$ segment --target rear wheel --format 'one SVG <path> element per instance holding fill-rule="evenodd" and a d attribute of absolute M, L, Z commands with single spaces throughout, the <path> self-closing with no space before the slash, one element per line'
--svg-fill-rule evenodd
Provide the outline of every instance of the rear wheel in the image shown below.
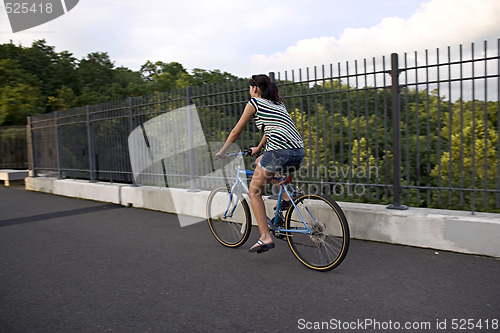
<path fill-rule="evenodd" d="M 288 232 L 287 239 L 290 248 L 298 260 L 310 269 L 322 271 L 328 271 L 338 266 L 344 259 L 348 251 L 350 234 L 347 220 L 343 212 L 336 202 L 326 196 L 311 194 L 299 196 L 295 201 L 296 208 L 292 205 L 288 210 L 285 219 L 285 228 L 289 230 L 295 229 L 298 232 Z M 307 225 L 311 232 L 305 233 L 307 229 L 304 225 L 303 220 Z"/>
<path fill-rule="evenodd" d="M 251 219 L 250 210 L 245 198 L 240 194 L 235 193 L 231 194 L 227 187 L 222 186 L 213 190 L 210 194 L 207 201 L 207 214 L 208 224 L 212 233 L 217 240 L 225 246 L 235 248 L 240 246 L 245 243 L 249 236 L 251 229 Z"/>

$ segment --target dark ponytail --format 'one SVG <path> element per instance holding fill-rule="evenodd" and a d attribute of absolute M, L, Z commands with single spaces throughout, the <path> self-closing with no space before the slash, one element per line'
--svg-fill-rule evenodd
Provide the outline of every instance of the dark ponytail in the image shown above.
<path fill-rule="evenodd" d="M 256 86 L 260 88 L 262 98 L 268 99 L 276 104 L 280 104 L 281 100 L 279 96 L 278 89 L 277 85 L 273 81 L 272 83 L 270 79 L 267 75 L 262 74 L 258 75 L 253 75 L 249 82 L 250 86 Z"/>

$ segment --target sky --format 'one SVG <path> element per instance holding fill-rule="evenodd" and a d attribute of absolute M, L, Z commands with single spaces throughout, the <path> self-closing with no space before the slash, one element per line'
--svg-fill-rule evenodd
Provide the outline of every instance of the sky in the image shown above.
<path fill-rule="evenodd" d="M 17 45 L 30 46 L 34 40 L 44 39 L 59 52 L 67 50 L 80 59 L 92 52 L 107 52 L 116 67 L 123 66 L 137 71 L 147 61 L 179 62 L 190 72 L 193 68 L 218 69 L 245 78 L 257 73 L 279 72 L 295 69 L 363 59 L 396 53 L 433 50 L 450 46 L 457 49 L 460 44 L 470 48 L 472 42 L 482 45 L 485 39 L 497 54 L 497 40 L 500 36 L 500 0 L 299 0 L 238 1 L 234 0 L 148 0 L 144 1 L 126 0 L 80 0 L 76 7 L 59 18 L 28 30 L 12 33 L 5 7 L 0 3 L 0 43 L 7 43 L 11 40 Z"/>

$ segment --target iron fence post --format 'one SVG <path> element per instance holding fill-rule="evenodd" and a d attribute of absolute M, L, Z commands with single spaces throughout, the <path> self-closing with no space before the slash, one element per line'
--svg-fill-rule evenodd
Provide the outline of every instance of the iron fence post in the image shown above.
<path fill-rule="evenodd" d="M 393 203 L 387 206 L 388 209 L 406 210 L 408 207 L 401 204 L 401 145 L 400 106 L 399 74 L 400 74 L 398 57 L 398 53 L 391 53 L 391 68 L 390 73 L 392 81 L 391 84 L 392 114 L 392 127 L 393 141 L 392 145 L 393 155 Z"/>
<path fill-rule="evenodd" d="M 135 106 L 135 98 L 130 96 L 129 101 L 129 133 L 132 133 L 136 126 L 135 113 L 134 104 Z M 132 166 L 129 157 L 128 161 L 130 164 L 131 176 L 133 184 L 132 185 L 137 187 L 138 185 L 135 179 L 135 176 L 132 171 Z"/>
<path fill-rule="evenodd" d="M 86 108 L 86 112 L 87 132 L 88 148 L 89 160 L 89 170 L 90 182 L 96 182 L 96 178 L 95 174 L 96 170 L 95 151 L 94 148 L 93 131 L 91 115 L 91 105 L 87 105 Z"/>
<path fill-rule="evenodd" d="M 197 182 L 196 175 L 197 166 L 195 153 L 194 148 L 194 128 L 193 123 L 194 121 L 192 112 L 189 109 L 188 116 L 188 126 L 189 148 L 189 165 L 190 173 L 189 171 L 190 177 L 190 185 L 189 192 L 197 192 L 201 191 L 198 186 Z M 192 87 L 190 86 L 186 88 L 186 106 L 192 105 Z"/>
<path fill-rule="evenodd" d="M 29 176 L 32 177 L 36 177 L 37 175 L 36 171 L 35 152 L 34 143 L 33 132 L 32 117 L 28 115 L 27 120 L 27 144 L 28 158 L 28 162 Z"/>
<path fill-rule="evenodd" d="M 56 165 L 58 173 L 58 179 L 64 179 L 63 175 L 61 161 L 61 140 L 60 136 L 59 119 L 59 111 L 55 111 L 54 116 L 55 120 L 56 140 Z"/>
<path fill-rule="evenodd" d="M 269 77 L 271 82 L 275 83 L 275 73 L 273 72 L 269 72 Z"/>

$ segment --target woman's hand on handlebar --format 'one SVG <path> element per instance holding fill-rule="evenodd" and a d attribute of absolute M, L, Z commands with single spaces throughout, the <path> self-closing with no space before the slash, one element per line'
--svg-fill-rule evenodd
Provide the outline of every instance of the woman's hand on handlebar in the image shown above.
<path fill-rule="evenodd" d="M 220 150 L 217 154 L 216 152 L 215 158 L 219 160 L 221 159 L 225 159 L 229 156 L 224 152 L 221 153 Z"/>
<path fill-rule="evenodd" d="M 257 147 L 252 147 L 249 149 L 251 152 L 250 156 L 254 156 L 259 153 L 261 149 L 260 149 Z"/>
<path fill-rule="evenodd" d="M 215 158 L 218 160 L 222 159 L 226 159 L 226 158 L 238 155 L 250 156 L 254 156 L 261 150 L 256 147 L 253 147 L 246 150 L 242 151 L 238 153 L 234 153 L 228 154 L 224 152 L 218 151 L 220 152 L 216 153 Z"/>

